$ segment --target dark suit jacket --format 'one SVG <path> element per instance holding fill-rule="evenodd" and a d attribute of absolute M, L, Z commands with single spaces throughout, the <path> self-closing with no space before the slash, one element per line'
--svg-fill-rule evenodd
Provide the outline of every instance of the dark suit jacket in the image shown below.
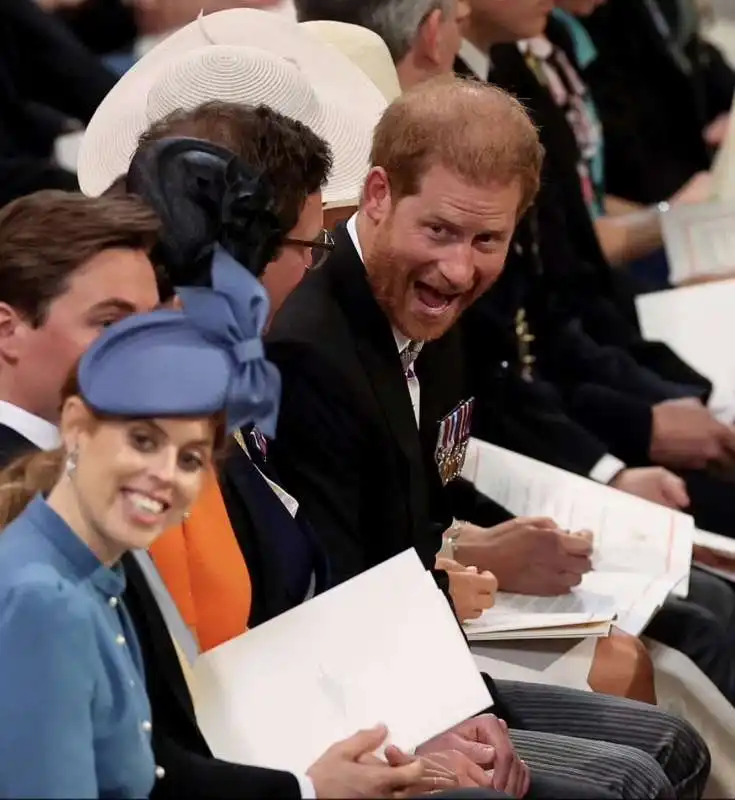
<path fill-rule="evenodd" d="M 490 79 L 524 100 L 540 128 L 546 155 L 541 191 L 535 205 L 519 225 L 500 281 L 465 313 L 462 324 L 471 390 L 477 401 L 473 432 L 476 436 L 581 474 L 588 474 L 614 441 L 616 454 L 627 462 L 640 463 L 646 460 L 651 437 L 651 405 L 678 396 L 705 396 L 710 386 L 701 384 L 699 377 L 664 346 L 640 341 L 634 308 L 619 305 L 610 267 L 605 262 L 581 192 L 577 170 L 578 146 L 566 119 L 526 65 L 516 46 L 493 47 Z M 521 379 L 515 316 L 523 308 L 535 339 L 530 348 L 536 359 L 533 383 Z M 589 318 L 615 345 L 605 347 L 588 333 Z M 454 68 L 462 75 L 470 72 L 459 58 Z"/>
<path fill-rule="evenodd" d="M 273 525 L 273 517 L 264 509 L 247 476 L 248 464 L 244 460 L 249 458 L 239 447 L 233 445 L 219 471 L 219 484 L 231 523 L 250 573 L 252 592 L 252 602 L 248 625 L 252 627 L 267 621 L 299 604 L 304 597 L 293 598 L 288 588 L 284 572 L 284 552 Z M 302 534 L 310 551 L 315 578 L 315 590 L 318 594 L 329 586 L 329 571 L 326 557 L 300 507 L 295 520 L 291 519 L 290 513 L 279 505 L 281 501 L 274 495 L 272 499 L 277 511 L 281 511 L 281 519 L 275 520 L 279 527 L 291 526 L 291 535 Z M 271 480 L 281 486 L 282 482 L 269 458 L 264 458 L 252 443 L 248 442 L 249 451 L 258 469 Z"/>
<path fill-rule="evenodd" d="M 4 0 L 0 5 L 0 206 L 20 195 L 43 188 L 77 189 L 75 176 L 55 166 L 49 159 L 54 140 L 64 129 L 69 117 L 87 123 L 99 104 L 116 82 L 116 76 L 105 68 L 73 35 L 58 19 L 42 10 L 33 0 Z"/>
<path fill-rule="evenodd" d="M 214 797 L 231 798 L 287 797 L 300 798 L 300 790 L 297 779 L 290 773 L 235 764 L 213 758 L 196 721 L 192 702 L 175 649 L 160 611 L 144 577 L 134 559 L 127 555 L 123 560 L 128 586 L 123 596 L 136 628 L 144 659 L 147 689 L 153 713 L 153 744 L 157 762 L 167 771 L 164 779 L 156 782 L 151 799 L 191 797 L 208 798 Z"/>
<path fill-rule="evenodd" d="M 417 427 L 391 326 L 372 295 L 363 266 L 344 228 L 336 233 L 337 247 L 324 266 L 308 274 L 276 315 L 267 338 L 268 355 L 281 369 L 283 382 L 282 403 L 276 440 L 272 445 L 272 455 L 289 491 L 299 499 L 328 555 L 333 582 L 341 582 L 413 546 L 428 569 L 432 567 L 441 543 L 441 532 L 455 516 L 493 523 L 509 518 L 507 513 L 461 484 L 443 491 L 434 459 L 439 420 L 465 398 L 457 332 L 425 346 L 416 364 L 421 384 L 421 431 Z"/>
<path fill-rule="evenodd" d="M 4 468 L 17 458 L 36 449 L 34 445 L 18 432 L 8 426 L 0 424 L 0 469 Z"/>
<path fill-rule="evenodd" d="M 92 53 L 106 54 L 132 47 L 138 34 L 133 6 L 117 0 L 87 0 L 81 6 L 61 10 L 55 13 L 72 31 L 76 36 Z"/>
<path fill-rule="evenodd" d="M 652 203 L 668 198 L 695 173 L 710 168 L 712 154 L 702 136 L 704 126 L 719 114 L 729 110 L 735 88 L 735 74 L 716 48 L 695 35 L 684 48 L 692 69 L 687 72 L 672 54 L 641 0 L 609 0 L 584 22 L 598 51 L 598 58 L 586 69 L 584 76 L 591 88 L 604 126 L 608 186 L 611 193 L 642 203 Z M 672 25 L 676 25 L 676 4 L 670 1 L 659 3 Z"/>
<path fill-rule="evenodd" d="M 289 773 L 234 764 L 214 759 L 197 724 L 192 703 L 175 649 L 158 606 L 136 561 L 129 555 L 123 558 L 127 582 L 124 601 L 130 613 L 139 639 L 144 662 L 146 683 L 152 709 L 153 723 L 152 741 L 157 763 L 166 770 L 165 778 L 156 782 L 150 798 L 177 800 L 182 797 L 213 798 L 259 798 L 264 797 L 301 798 L 297 779 Z M 35 447 L 12 429 L 0 424 L 0 468 L 25 452 L 32 451 Z"/>
<path fill-rule="evenodd" d="M 533 228 L 533 254 L 542 268 L 544 298 L 552 292 L 558 313 L 569 318 L 578 318 L 586 334 L 600 344 L 623 348 L 641 366 L 649 369 L 668 381 L 696 388 L 696 394 L 708 395 L 712 385 L 661 343 L 641 339 L 634 302 L 634 288 L 621 271 L 613 271 L 604 258 L 582 194 L 577 168 L 579 154 L 576 141 L 565 117 L 546 90 L 537 80 L 515 45 L 499 45 L 491 50 L 493 66 L 488 79 L 514 94 L 524 102 L 540 129 L 541 140 L 546 150 L 540 191 L 535 206 L 535 216 L 529 217 L 528 222 Z M 569 36 L 561 24 L 552 20 L 548 31 L 556 40 Z M 467 66 L 458 58 L 454 69 L 460 74 L 470 74 Z M 568 55 L 574 64 L 574 54 L 570 46 Z"/>

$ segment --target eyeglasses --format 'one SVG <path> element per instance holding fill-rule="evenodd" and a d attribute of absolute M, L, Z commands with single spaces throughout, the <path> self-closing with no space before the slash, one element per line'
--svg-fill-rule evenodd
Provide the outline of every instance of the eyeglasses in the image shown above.
<path fill-rule="evenodd" d="M 322 265 L 326 260 L 330 252 L 334 250 L 335 244 L 332 234 L 327 229 L 322 229 L 315 239 L 311 240 L 305 240 L 287 237 L 282 241 L 286 245 L 293 245 L 311 249 L 311 262 L 306 269 L 314 269 Z"/>

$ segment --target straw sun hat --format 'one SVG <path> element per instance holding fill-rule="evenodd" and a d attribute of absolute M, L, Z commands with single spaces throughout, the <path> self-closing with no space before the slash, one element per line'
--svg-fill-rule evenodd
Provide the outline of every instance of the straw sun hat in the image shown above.
<path fill-rule="evenodd" d="M 332 206 L 356 201 L 367 171 L 373 129 L 388 102 L 372 80 L 344 54 L 280 15 L 251 9 L 233 9 L 201 17 L 162 41 L 131 68 L 106 97 L 89 123 L 80 150 L 78 164 L 79 182 L 83 192 L 94 197 L 104 192 L 117 177 L 126 173 L 140 136 L 150 125 L 176 109 L 192 109 L 205 102 L 216 100 L 252 105 L 263 104 L 301 122 L 330 143 L 335 163 L 324 193 L 324 202 Z"/>
<path fill-rule="evenodd" d="M 332 20 L 319 20 L 300 23 L 300 27 L 326 44 L 336 48 L 347 57 L 369 77 L 382 93 L 389 104 L 402 93 L 397 72 L 388 47 L 379 35 L 365 27 Z"/>

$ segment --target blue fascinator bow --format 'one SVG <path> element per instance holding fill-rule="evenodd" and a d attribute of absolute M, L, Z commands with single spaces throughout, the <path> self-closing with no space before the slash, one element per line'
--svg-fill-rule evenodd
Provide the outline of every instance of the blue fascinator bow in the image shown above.
<path fill-rule="evenodd" d="M 237 261 L 220 245 L 216 244 L 211 267 L 211 288 L 186 286 L 176 289 L 188 319 L 205 339 L 223 349 L 232 360 L 233 371 L 227 394 L 227 425 L 229 433 L 249 424 L 255 424 L 264 435 L 273 438 L 275 434 L 280 398 L 281 379 L 277 368 L 265 358 L 262 336 L 269 312 L 269 301 L 265 290 L 255 277 Z"/>

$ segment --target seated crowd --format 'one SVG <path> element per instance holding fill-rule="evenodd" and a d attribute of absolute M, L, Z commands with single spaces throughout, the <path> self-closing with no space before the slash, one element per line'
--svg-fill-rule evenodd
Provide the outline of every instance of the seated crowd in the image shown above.
<path fill-rule="evenodd" d="M 461 623 L 492 607 L 496 591 L 545 596 L 569 594 L 592 568 L 592 539 L 549 518 L 517 518 L 462 477 L 463 455 L 470 435 L 666 507 L 688 512 L 701 528 L 735 538 L 735 499 L 725 475 L 735 467 L 735 402 L 663 344 L 642 337 L 635 296 L 668 283 L 660 220 L 666 208 L 709 198 L 713 157 L 726 136 L 735 74 L 720 53 L 700 36 L 696 5 L 680 0 L 294 0 L 295 21 L 260 3 L 210 3 L 205 11 L 151 0 L 5 0 L 0 19 L 0 582 L 0 797 L 340 798 L 377 797 L 700 798 L 712 766 L 708 746 L 690 721 L 646 703 L 610 694 L 483 676 L 495 705 L 407 753 L 391 745 L 375 757 L 391 733 L 380 725 L 333 744 L 303 775 L 215 758 L 197 721 L 191 665 L 197 657 L 413 547 Z M 680 652 L 716 686 L 724 704 L 735 704 L 735 590 L 727 581 L 694 568 L 687 598 L 668 598 L 644 631 L 648 637 Z M 75 171 L 54 159 L 54 140 L 76 128 L 83 134 Z M 176 29 L 135 60 L 135 38 Z"/>

